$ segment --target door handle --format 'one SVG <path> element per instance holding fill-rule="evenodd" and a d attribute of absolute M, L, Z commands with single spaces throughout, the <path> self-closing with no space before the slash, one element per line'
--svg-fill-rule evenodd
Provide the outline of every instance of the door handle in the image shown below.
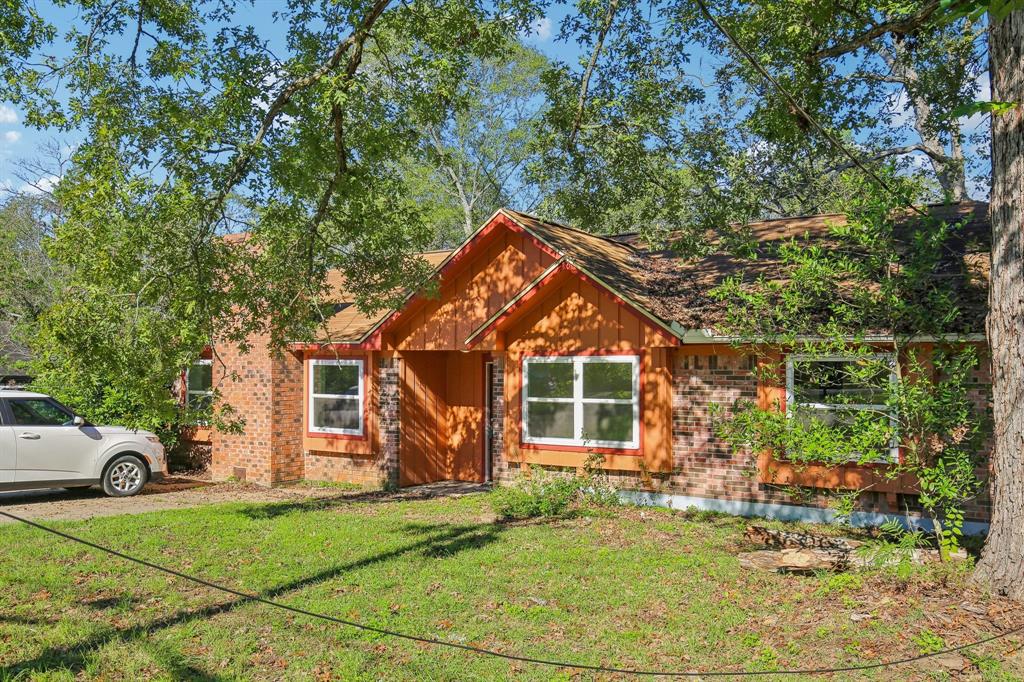
<path fill-rule="evenodd" d="M 40 434 L 34 433 L 26 432 L 18 434 L 18 438 L 29 440 L 37 440 L 41 438 Z"/>

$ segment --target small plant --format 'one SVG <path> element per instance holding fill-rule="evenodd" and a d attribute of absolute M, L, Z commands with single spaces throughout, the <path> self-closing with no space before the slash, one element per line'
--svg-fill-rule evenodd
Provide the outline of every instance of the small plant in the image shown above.
<path fill-rule="evenodd" d="M 513 483 L 496 488 L 491 496 L 491 502 L 496 514 L 502 518 L 520 519 L 540 517 L 562 516 L 581 494 L 581 486 L 577 478 L 553 476 L 539 467 L 532 467 L 529 476 L 521 476 Z"/>
<path fill-rule="evenodd" d="M 621 502 L 619 491 L 609 480 L 606 472 L 603 468 L 604 456 L 598 453 L 591 453 L 584 462 L 583 471 L 581 482 L 584 487 L 586 502 L 597 506 L 606 507 L 618 506 Z"/>
<path fill-rule="evenodd" d="M 509 519 L 519 519 L 563 516 L 585 504 L 603 506 L 610 506 L 619 504 L 618 491 L 608 483 L 607 478 L 593 460 L 593 456 L 587 460 L 582 474 L 575 476 L 556 475 L 536 466 L 531 468 L 528 476 L 521 476 L 510 484 L 497 487 L 491 494 L 492 507 L 499 517 Z"/>
<path fill-rule="evenodd" d="M 834 492 L 831 499 L 831 506 L 835 514 L 835 521 L 844 525 L 849 524 L 850 519 L 856 509 L 857 502 L 861 491 L 857 490 Z"/>
<path fill-rule="evenodd" d="M 823 597 L 833 593 L 841 593 L 848 590 L 857 590 L 863 587 L 863 579 L 858 575 L 854 573 L 830 573 L 825 575 L 822 585 L 815 592 L 815 596 Z"/>
<path fill-rule="evenodd" d="M 912 641 L 918 646 L 919 650 L 922 654 L 930 654 L 938 652 L 945 648 L 946 644 L 942 637 L 930 630 L 926 628 L 916 635 L 912 637 Z"/>
<path fill-rule="evenodd" d="M 912 569 L 914 550 L 927 547 L 931 544 L 927 535 L 920 530 L 907 530 L 898 521 L 890 519 L 879 527 L 879 538 L 875 541 L 867 543 L 857 548 L 856 553 L 871 565 L 878 567 L 892 567 L 900 578 L 906 578 Z"/>

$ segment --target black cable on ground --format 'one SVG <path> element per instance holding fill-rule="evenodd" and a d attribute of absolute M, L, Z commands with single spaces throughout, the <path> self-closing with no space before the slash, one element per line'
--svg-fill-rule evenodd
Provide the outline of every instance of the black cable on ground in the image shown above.
<path fill-rule="evenodd" d="M 141 559 L 0 510 L 0 515 L 51 534 L 125 560 L 219 591 L 290 612 L 339 624 L 361 630 L 406 640 L 460 650 L 475 654 L 494 657 L 517 662 L 588 671 L 643 676 L 686 677 L 745 677 L 787 675 L 807 675 L 862 671 L 890 667 L 924 660 L 941 655 L 962 651 L 1024 631 L 1024 625 L 980 640 L 930 653 L 917 656 L 865 665 L 830 668 L 765 671 L 670 671 L 620 668 L 536 658 L 506 653 L 434 638 L 410 634 L 369 625 L 292 606 L 228 587 Z"/>

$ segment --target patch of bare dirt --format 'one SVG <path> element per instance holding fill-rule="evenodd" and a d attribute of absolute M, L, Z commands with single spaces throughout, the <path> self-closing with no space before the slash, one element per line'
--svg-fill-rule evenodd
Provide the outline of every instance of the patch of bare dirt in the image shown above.
<path fill-rule="evenodd" d="M 217 483 L 172 475 L 162 481 L 149 483 L 138 496 L 125 498 L 106 497 L 98 486 L 80 490 L 52 489 L 0 493 L 0 510 L 35 520 L 82 520 L 95 517 L 189 508 L 212 504 L 232 502 L 258 503 L 300 501 L 339 496 L 337 490 L 300 486 L 269 488 L 243 483 Z M 11 520 L 0 516 L 0 524 Z"/>

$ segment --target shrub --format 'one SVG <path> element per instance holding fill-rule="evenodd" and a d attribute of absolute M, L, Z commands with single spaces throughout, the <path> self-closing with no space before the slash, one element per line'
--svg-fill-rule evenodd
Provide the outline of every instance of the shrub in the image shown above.
<path fill-rule="evenodd" d="M 519 519 L 563 516 L 585 504 L 608 506 L 618 503 L 618 493 L 601 478 L 588 469 L 582 476 L 564 476 L 552 474 L 539 467 L 533 467 L 528 475 L 521 475 L 511 483 L 497 487 L 491 495 L 492 508 L 499 517 L 509 519 Z"/>

